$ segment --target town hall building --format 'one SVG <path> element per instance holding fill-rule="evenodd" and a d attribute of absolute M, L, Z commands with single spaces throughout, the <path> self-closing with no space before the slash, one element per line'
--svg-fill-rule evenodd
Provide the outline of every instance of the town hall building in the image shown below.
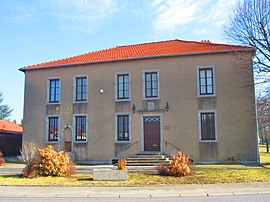
<path fill-rule="evenodd" d="M 172 40 L 114 47 L 67 58 L 23 67 L 19 69 L 25 73 L 24 120 L 23 142 L 37 142 L 40 146 L 47 145 L 53 145 L 69 152 L 76 161 L 95 163 L 109 163 L 114 159 L 129 157 L 138 153 L 148 153 L 157 152 L 169 155 L 181 150 L 196 162 L 222 162 L 233 156 L 237 156 L 242 162 L 258 162 L 258 153 L 254 88 L 252 58 L 255 52 L 254 48 L 250 47 L 211 43 L 205 40 L 200 42 L 179 40 Z"/>

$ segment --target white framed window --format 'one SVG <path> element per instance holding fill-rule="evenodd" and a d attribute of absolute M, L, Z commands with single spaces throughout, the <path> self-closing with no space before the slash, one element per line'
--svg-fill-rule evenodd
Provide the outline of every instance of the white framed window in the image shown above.
<path fill-rule="evenodd" d="M 87 143 L 88 141 L 88 124 L 89 120 L 88 119 L 88 115 L 86 114 L 73 114 L 73 130 L 74 138 L 73 138 L 75 143 Z"/>
<path fill-rule="evenodd" d="M 46 96 L 46 104 L 60 104 L 61 96 L 61 78 L 59 77 L 49 77 L 48 79 L 47 77 L 47 82 L 46 87 L 47 85 Z"/>
<path fill-rule="evenodd" d="M 59 142 L 60 134 L 60 117 L 56 115 L 52 115 L 50 116 L 46 116 L 45 127 L 45 142 L 48 143 L 57 143 Z"/>
<path fill-rule="evenodd" d="M 88 75 L 77 75 L 73 77 L 73 103 L 84 103 L 88 102 Z"/>
<path fill-rule="evenodd" d="M 115 101 L 130 101 L 131 99 L 131 73 L 129 72 L 117 72 L 119 73 L 115 73 L 114 91 L 114 97 Z"/>
<path fill-rule="evenodd" d="M 199 110 L 198 113 L 198 123 L 199 137 L 199 141 L 202 142 L 218 142 L 218 138 L 217 119 L 217 111 L 215 110 Z"/>
<path fill-rule="evenodd" d="M 129 113 L 115 113 L 114 124 L 114 137 L 115 143 L 130 143 L 131 141 L 131 114 Z"/>
<path fill-rule="evenodd" d="M 142 90 L 143 96 L 143 100 L 151 100 L 160 99 L 160 75 L 159 70 L 155 69 L 151 70 L 143 70 L 142 77 L 142 85 L 143 89 Z"/>
<path fill-rule="evenodd" d="M 216 96 L 216 81 L 215 76 L 216 78 L 215 71 L 215 66 L 211 65 L 212 66 L 197 66 L 197 70 L 196 68 L 197 74 L 197 96 L 200 97 L 212 97 Z"/>

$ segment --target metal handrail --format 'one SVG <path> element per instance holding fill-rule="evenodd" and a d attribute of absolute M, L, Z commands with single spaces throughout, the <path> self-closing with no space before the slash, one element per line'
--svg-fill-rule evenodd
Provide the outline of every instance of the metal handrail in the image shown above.
<path fill-rule="evenodd" d="M 119 151 L 119 153 L 123 152 L 127 150 L 131 147 L 140 142 L 139 141 L 139 140 L 127 146 Z"/>
<path fill-rule="evenodd" d="M 167 144 L 168 144 L 175 148 L 179 151 L 181 150 L 179 147 L 165 140 L 164 139 L 164 143 Z"/>

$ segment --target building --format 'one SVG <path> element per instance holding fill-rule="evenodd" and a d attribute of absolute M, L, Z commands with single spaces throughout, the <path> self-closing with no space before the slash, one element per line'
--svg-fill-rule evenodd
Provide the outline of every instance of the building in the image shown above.
<path fill-rule="evenodd" d="M 255 100 L 253 82 L 253 78 L 245 76 L 244 72 L 253 75 L 252 58 L 255 50 L 251 47 L 217 44 L 206 41 L 199 42 L 178 40 L 156 42 L 123 46 L 92 52 L 68 58 L 27 66 L 19 69 L 25 73 L 24 126 L 24 141 L 36 141 L 39 145 L 50 144 L 71 152 L 76 161 L 86 161 L 90 163 L 109 162 L 113 159 L 130 156 L 142 152 L 159 152 L 170 155 L 180 149 L 191 157 L 195 162 L 204 161 L 223 161 L 236 154 L 241 161 L 250 161 L 254 162 L 258 160 L 256 123 L 255 114 Z M 249 58 L 241 63 L 241 68 L 236 68 L 241 58 Z"/>
<path fill-rule="evenodd" d="M 3 154 L 5 156 L 15 156 L 20 155 L 20 151 L 22 147 L 22 138 L 23 128 L 19 125 L 18 125 L 14 122 L 12 122 L 4 120 L 0 120 L 0 150 Z"/>

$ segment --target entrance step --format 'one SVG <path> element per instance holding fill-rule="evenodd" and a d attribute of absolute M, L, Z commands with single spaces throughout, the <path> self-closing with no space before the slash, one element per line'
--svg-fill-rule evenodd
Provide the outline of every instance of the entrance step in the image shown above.
<path fill-rule="evenodd" d="M 127 167 L 131 166 L 135 167 L 136 166 L 160 166 L 169 163 L 169 158 L 165 157 L 167 156 L 162 155 L 159 153 L 140 153 L 132 157 L 126 159 L 127 161 Z"/>

